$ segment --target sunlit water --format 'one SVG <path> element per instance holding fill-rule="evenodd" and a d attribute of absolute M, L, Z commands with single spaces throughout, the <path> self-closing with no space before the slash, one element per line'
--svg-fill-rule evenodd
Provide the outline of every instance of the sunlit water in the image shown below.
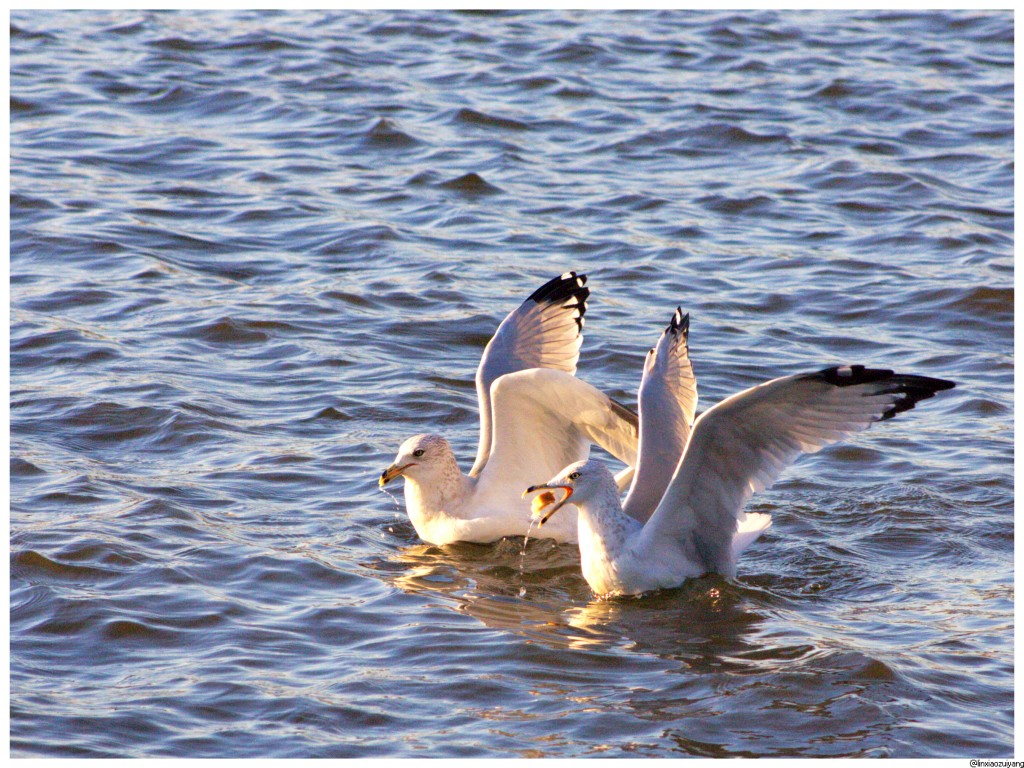
<path fill-rule="evenodd" d="M 1013 24 L 1009 12 L 853 13 L 247 13 L 13 12 L 11 32 L 11 752 L 33 756 L 1002 756 L 1012 753 Z M 644 356 L 678 304 L 692 314 L 691 345 L 703 408 L 762 379 L 855 361 L 957 380 L 959 387 L 844 444 L 803 460 L 750 506 L 773 515 L 774 527 L 744 556 L 735 582 L 710 577 L 643 599 L 596 601 L 582 577 L 574 548 L 538 541 L 425 546 L 375 480 L 409 434 L 443 432 L 468 468 L 477 442 L 474 367 L 498 321 L 544 280 L 569 268 L 587 272 L 593 290 L 579 376 L 632 404 Z"/>

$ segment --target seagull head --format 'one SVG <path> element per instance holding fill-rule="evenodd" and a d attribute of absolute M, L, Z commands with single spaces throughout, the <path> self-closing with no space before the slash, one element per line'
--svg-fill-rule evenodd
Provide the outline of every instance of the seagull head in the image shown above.
<path fill-rule="evenodd" d="M 426 480 L 436 473 L 441 472 L 453 457 L 451 448 L 447 440 L 437 435 L 421 434 L 409 438 L 401 445 L 393 463 L 381 473 L 378 483 L 381 488 L 396 478 L 402 476 L 417 480 Z"/>
<path fill-rule="evenodd" d="M 572 498 L 572 503 L 579 505 L 589 500 L 608 480 L 614 488 L 614 479 L 608 469 L 599 461 L 591 459 L 569 465 L 547 483 L 531 486 L 524 491 L 523 497 L 535 492 L 542 491 L 534 500 L 532 507 L 534 516 L 539 518 L 539 525 L 543 525 Z M 563 496 L 557 500 L 554 491 L 563 491 Z"/>

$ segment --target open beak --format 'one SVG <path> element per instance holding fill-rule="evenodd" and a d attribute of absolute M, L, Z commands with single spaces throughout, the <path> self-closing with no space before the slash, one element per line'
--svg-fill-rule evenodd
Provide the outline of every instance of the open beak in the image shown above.
<path fill-rule="evenodd" d="M 534 517 L 539 517 L 539 525 L 543 526 L 555 513 L 565 505 L 574 492 L 572 486 L 560 485 L 541 484 L 528 487 L 522 495 L 523 498 L 532 493 L 539 491 L 545 491 L 534 499 L 531 509 Z M 561 490 L 565 492 L 561 499 L 556 500 L 553 490 Z M 550 507 L 546 514 L 541 515 L 544 509 Z"/>
<path fill-rule="evenodd" d="M 405 465 L 400 466 L 393 464 L 387 468 L 382 472 L 378 482 L 379 487 L 383 488 L 390 481 L 403 474 L 404 470 L 413 465 L 413 462 Z"/>

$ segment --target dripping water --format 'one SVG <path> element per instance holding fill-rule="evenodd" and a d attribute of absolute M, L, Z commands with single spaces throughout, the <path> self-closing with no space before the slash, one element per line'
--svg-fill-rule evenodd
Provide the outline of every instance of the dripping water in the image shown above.
<path fill-rule="evenodd" d="M 399 501 L 396 496 L 383 486 L 378 486 L 380 491 L 381 491 L 390 497 L 395 507 L 395 518 L 401 518 L 401 506 Z M 388 526 L 388 530 L 390 533 L 394 533 L 393 527 Z"/>
<path fill-rule="evenodd" d="M 520 585 L 519 596 L 524 597 L 526 593 L 525 585 L 523 582 L 525 570 L 525 558 L 530 534 L 538 519 L 535 516 L 531 515 L 529 527 L 523 541 L 523 545 L 521 553 L 519 574 L 520 580 Z"/>

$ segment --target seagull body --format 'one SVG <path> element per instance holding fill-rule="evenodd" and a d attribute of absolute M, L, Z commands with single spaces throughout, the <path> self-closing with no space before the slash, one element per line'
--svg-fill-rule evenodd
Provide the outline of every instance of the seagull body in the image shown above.
<path fill-rule="evenodd" d="M 421 540 L 440 545 L 456 541 L 487 543 L 506 536 L 525 535 L 530 531 L 529 505 L 520 498 L 521 485 L 530 477 L 549 476 L 567 464 L 588 458 L 591 444 L 599 444 L 630 467 L 636 463 L 638 426 L 636 414 L 574 376 L 582 339 L 583 317 L 589 292 L 585 277 L 570 271 L 546 283 L 504 319 L 485 349 L 475 378 L 482 424 L 477 458 L 469 474 L 462 473 L 448 441 L 437 435 L 421 434 L 408 439 L 401 446 L 393 463 L 380 474 L 380 487 L 398 477 L 404 477 L 407 512 Z M 573 514 L 535 535 L 563 542 L 575 542 L 579 531 Z M 552 438 L 538 445 L 536 437 L 540 432 Z M 627 468 L 620 482 L 627 483 L 633 472 Z"/>
<path fill-rule="evenodd" d="M 578 510 L 578 538 L 583 576 L 597 595 L 632 595 L 678 586 L 687 580 L 718 570 L 708 565 L 696 537 L 691 532 L 667 536 L 658 522 L 643 524 L 623 511 L 613 476 L 600 461 L 590 460 L 573 463 L 548 483 L 530 490 L 573 488 L 572 503 Z M 730 566 L 717 571 L 734 577 L 736 558 L 771 525 L 771 516 L 761 513 L 748 513 L 733 521 L 735 527 L 728 539 L 727 555 Z"/>
<path fill-rule="evenodd" d="M 743 511 L 751 494 L 769 487 L 800 454 L 813 452 L 913 407 L 919 401 L 954 386 L 954 382 L 860 366 L 842 366 L 775 379 L 732 396 L 702 414 L 688 431 L 683 450 L 675 455 L 673 472 L 667 484 L 638 489 L 644 465 L 665 439 L 674 451 L 680 433 L 671 429 L 664 438 L 666 400 L 648 397 L 649 392 L 658 392 L 656 380 L 666 375 L 664 368 L 647 361 L 640 393 L 640 447 L 637 469 L 624 511 L 612 473 L 597 460 L 573 462 L 547 483 L 528 488 L 526 493 L 562 490 L 563 498 L 538 504 L 535 513 L 550 507 L 541 519 L 541 526 L 568 503 L 577 507 L 581 564 L 585 578 L 598 595 L 629 595 L 678 586 L 687 579 L 713 572 L 734 578 L 738 556 L 771 525 L 770 515 Z M 646 506 L 629 508 L 630 497 L 659 497 L 649 514 Z M 660 346 L 648 356 L 661 354 Z"/>

